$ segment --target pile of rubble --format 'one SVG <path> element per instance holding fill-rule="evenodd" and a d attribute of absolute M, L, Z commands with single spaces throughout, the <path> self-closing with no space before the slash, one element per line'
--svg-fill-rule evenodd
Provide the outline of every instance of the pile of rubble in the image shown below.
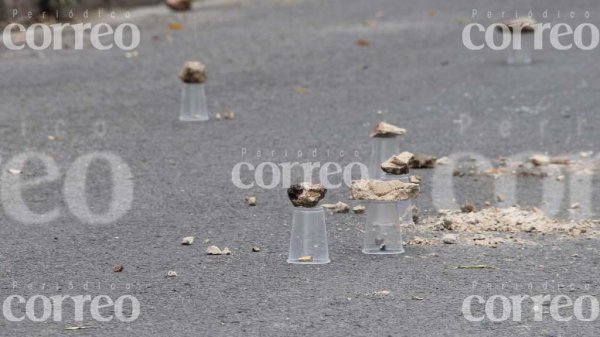
<path fill-rule="evenodd" d="M 440 210 L 438 216 L 424 218 L 417 228 L 422 232 L 435 235 L 435 238 L 424 238 L 417 236 L 406 243 L 410 245 L 421 245 L 465 243 L 492 247 L 494 248 L 503 243 L 529 244 L 534 242 L 525 239 L 518 233 L 528 233 L 542 235 L 554 235 L 575 237 L 580 236 L 592 236 L 598 234 L 594 229 L 600 225 L 600 220 L 587 220 L 579 221 L 554 219 L 547 217 L 539 208 L 526 208 L 512 207 L 504 208 L 490 207 L 477 211 L 469 212 Z"/>

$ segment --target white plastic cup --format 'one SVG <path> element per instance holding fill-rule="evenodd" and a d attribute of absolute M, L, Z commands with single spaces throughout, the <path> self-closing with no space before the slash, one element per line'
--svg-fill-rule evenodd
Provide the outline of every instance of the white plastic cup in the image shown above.
<path fill-rule="evenodd" d="M 368 201 L 366 208 L 367 218 L 363 240 L 363 248 L 362 252 L 366 254 L 399 254 L 404 253 L 400 223 L 400 217 L 398 203 L 397 201 Z"/>
<path fill-rule="evenodd" d="M 322 207 L 308 208 L 303 208 L 299 207 L 294 209 L 288 259 L 286 262 L 296 264 L 325 264 L 331 262 L 329 258 L 327 240 L 327 234 L 325 220 L 325 213 Z"/>
<path fill-rule="evenodd" d="M 381 168 L 382 163 L 387 160 L 391 157 L 400 153 L 400 142 L 398 137 L 372 137 L 372 144 L 371 155 L 369 165 L 369 179 L 380 179 L 385 173 Z"/>
<path fill-rule="evenodd" d="M 207 107 L 204 83 L 183 83 L 182 100 L 179 120 L 188 122 L 197 121 L 205 121 L 209 119 L 209 116 Z"/>

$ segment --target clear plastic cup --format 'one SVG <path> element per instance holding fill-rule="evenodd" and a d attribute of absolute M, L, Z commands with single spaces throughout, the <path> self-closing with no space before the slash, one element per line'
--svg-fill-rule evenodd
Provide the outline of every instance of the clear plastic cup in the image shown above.
<path fill-rule="evenodd" d="M 372 137 L 372 144 L 371 155 L 369 165 L 369 179 L 380 179 L 385 173 L 381 168 L 382 163 L 387 160 L 391 157 L 400 153 L 400 141 L 398 137 Z"/>
<path fill-rule="evenodd" d="M 287 262 L 297 264 L 325 264 L 330 262 L 328 251 L 326 226 L 325 221 L 325 213 L 322 207 L 308 208 L 303 208 L 299 207 L 294 209 L 290 242 L 289 254 Z"/>
<path fill-rule="evenodd" d="M 507 36 L 504 38 L 512 38 L 511 42 L 512 41 L 520 37 L 521 41 L 520 47 L 514 48 L 512 43 L 507 49 L 507 58 L 506 63 L 510 65 L 528 65 L 533 63 L 532 53 L 534 49 L 534 33 L 524 33 L 516 32 L 512 33 L 508 32 L 503 33 L 506 34 L 512 34 L 512 36 Z"/>
<path fill-rule="evenodd" d="M 399 217 L 400 218 L 398 203 L 397 201 L 368 201 L 366 208 L 367 218 L 364 236 L 363 247 L 362 252 L 366 254 L 399 254 L 404 253 Z"/>
<path fill-rule="evenodd" d="M 397 201 L 398 207 L 398 211 L 400 216 L 399 219 L 401 224 L 405 224 L 414 225 L 413 212 L 413 206 L 412 199 Z M 380 178 L 380 180 L 399 180 L 408 184 L 409 180 L 409 174 L 403 175 L 395 175 L 384 173 Z"/>
<path fill-rule="evenodd" d="M 209 116 L 207 107 L 204 83 L 183 83 L 182 100 L 179 121 L 205 121 L 209 119 Z"/>

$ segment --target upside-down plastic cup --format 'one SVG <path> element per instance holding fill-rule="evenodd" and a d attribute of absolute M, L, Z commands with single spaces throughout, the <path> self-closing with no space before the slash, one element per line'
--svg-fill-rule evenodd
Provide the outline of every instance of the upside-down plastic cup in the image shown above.
<path fill-rule="evenodd" d="M 398 203 L 397 201 L 376 201 L 368 200 L 366 208 L 367 218 L 363 242 L 363 248 L 362 252 L 366 254 L 399 254 L 404 253 L 400 223 L 400 217 Z"/>
<path fill-rule="evenodd" d="M 330 262 L 328 251 L 326 226 L 325 221 L 325 213 L 322 207 L 308 208 L 296 207 L 293 213 L 292 228 L 290 242 L 289 253 L 287 262 L 297 264 L 325 264 Z"/>
<path fill-rule="evenodd" d="M 372 146 L 370 159 L 369 166 L 369 179 L 380 179 L 385 173 L 381 168 L 382 163 L 387 160 L 391 157 L 400 153 L 400 141 L 398 137 L 372 137 Z"/>
<path fill-rule="evenodd" d="M 405 224 L 414 225 L 413 214 L 412 215 L 413 210 L 413 206 L 412 199 L 403 200 L 397 201 L 398 206 L 399 220 L 401 224 Z M 409 183 L 409 174 L 403 175 L 395 175 L 384 173 L 380 178 L 380 180 L 399 180 L 406 183 Z"/>
<path fill-rule="evenodd" d="M 513 38 L 510 40 L 520 37 L 521 41 L 521 45 L 516 47 L 511 44 L 507 49 L 507 56 L 506 63 L 509 65 L 528 65 L 533 63 L 532 55 L 534 48 L 534 38 L 532 33 L 526 33 L 518 32 L 510 33 L 504 32 L 509 36 L 505 36 L 505 38 Z"/>
<path fill-rule="evenodd" d="M 207 107 L 204 83 L 184 83 L 182 93 L 182 101 L 179 121 L 205 121 L 209 119 L 209 116 Z"/>

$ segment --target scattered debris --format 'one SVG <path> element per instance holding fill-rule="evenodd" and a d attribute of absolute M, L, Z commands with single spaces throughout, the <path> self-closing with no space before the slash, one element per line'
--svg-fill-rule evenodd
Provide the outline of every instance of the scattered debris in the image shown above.
<path fill-rule="evenodd" d="M 165 0 L 165 4 L 171 9 L 175 11 L 187 11 L 191 9 L 191 0 Z"/>
<path fill-rule="evenodd" d="M 297 259 L 299 260 L 297 261 L 302 262 L 311 262 L 313 261 L 313 257 L 311 256 L 303 256 Z"/>
<path fill-rule="evenodd" d="M 113 268 L 113 272 L 118 273 L 122 272 L 124 269 L 125 268 L 121 265 L 120 264 L 116 264 Z"/>
<path fill-rule="evenodd" d="M 359 200 L 370 200 L 393 201 L 407 200 L 417 196 L 419 191 L 419 185 L 411 183 L 406 183 L 399 180 L 391 180 L 387 181 L 375 180 L 353 180 L 351 188 L 351 193 L 354 199 Z"/>
<path fill-rule="evenodd" d="M 189 237 L 184 237 L 182 240 L 181 245 L 192 245 L 194 241 L 194 236 L 187 236 Z"/>
<path fill-rule="evenodd" d="M 126 52 L 125 55 L 126 58 L 135 58 L 139 56 L 139 52 L 137 51 L 134 51 L 130 52 Z"/>
<path fill-rule="evenodd" d="M 497 248 L 498 245 L 506 242 L 506 240 L 502 238 L 490 236 L 491 237 L 480 236 L 476 236 L 472 238 L 474 244 L 478 246 L 486 246 L 492 248 Z"/>
<path fill-rule="evenodd" d="M 235 115 L 233 111 L 227 108 L 225 108 L 223 115 L 225 120 L 233 120 Z"/>
<path fill-rule="evenodd" d="M 384 172 L 396 175 L 401 175 L 408 174 L 409 170 L 409 166 L 414 156 L 411 152 L 403 152 L 401 154 L 395 155 L 391 157 L 381 164 L 381 168 Z"/>
<path fill-rule="evenodd" d="M 207 255 L 230 255 L 231 253 L 231 252 L 228 247 L 224 247 L 222 251 L 219 247 L 212 245 L 214 246 L 209 246 L 206 250 Z"/>
<path fill-rule="evenodd" d="M 357 40 L 356 41 L 356 45 L 360 47 L 367 47 L 371 44 L 370 43 L 368 40 L 364 39 L 359 39 Z"/>
<path fill-rule="evenodd" d="M 366 211 L 366 207 L 362 205 L 358 205 L 352 208 L 352 209 L 355 214 L 364 214 Z"/>
<path fill-rule="evenodd" d="M 464 213 L 471 213 L 476 211 L 476 208 L 474 204 L 468 201 L 463 205 L 461 207 L 461 211 Z"/>
<path fill-rule="evenodd" d="M 456 267 L 456 269 L 500 269 L 495 266 L 482 264 L 480 265 L 461 265 Z"/>
<path fill-rule="evenodd" d="M 304 183 L 292 185 L 287 191 L 289 199 L 295 207 L 315 207 L 319 201 L 323 199 L 327 191 L 327 190 L 323 185 L 319 184 L 313 184 L 305 182 Z"/>
<path fill-rule="evenodd" d="M 531 157 L 530 156 L 529 161 L 536 166 L 544 166 L 550 164 L 550 159 L 548 156 L 542 155 L 535 155 Z"/>
<path fill-rule="evenodd" d="M 261 250 L 261 248 L 257 246 L 253 246 L 251 250 L 253 251 L 251 252 L 260 252 Z"/>
<path fill-rule="evenodd" d="M 370 136 L 373 137 L 377 137 L 386 138 L 400 136 L 404 135 L 406 132 L 406 130 L 402 128 L 396 126 L 385 122 L 379 122 L 374 128 Z"/>
<path fill-rule="evenodd" d="M 79 330 L 95 328 L 95 326 L 88 326 L 82 325 L 84 326 L 68 326 L 63 329 L 69 331 Z"/>
<path fill-rule="evenodd" d="M 577 221 L 567 220 L 563 221 L 546 217 L 541 209 L 535 208 L 521 208 L 513 206 L 513 207 L 504 208 L 490 207 L 468 213 L 460 211 L 438 210 L 440 217 L 430 217 L 423 219 L 421 229 L 429 228 L 433 230 L 449 230 L 463 232 L 483 233 L 487 232 L 504 233 L 532 233 L 555 234 L 562 234 L 570 236 L 577 236 L 589 232 L 594 224 L 594 221 Z"/>
<path fill-rule="evenodd" d="M 570 209 L 579 209 L 581 208 L 581 204 L 579 203 L 574 203 L 570 205 Z"/>
<path fill-rule="evenodd" d="M 176 277 L 178 276 L 177 272 L 173 270 L 169 270 L 167 273 L 167 277 L 172 278 Z"/>
<path fill-rule="evenodd" d="M 210 239 L 206 239 L 202 242 L 205 244 L 207 244 L 211 242 L 211 240 Z"/>
<path fill-rule="evenodd" d="M 415 154 L 410 164 L 410 167 L 413 168 L 417 169 L 434 168 L 437 160 L 437 158 L 433 156 L 422 154 Z"/>
<path fill-rule="evenodd" d="M 17 175 L 22 174 L 22 171 L 17 169 L 9 168 L 8 171 L 10 174 Z"/>
<path fill-rule="evenodd" d="M 321 207 L 325 209 L 329 209 L 332 210 L 336 208 L 336 204 L 328 203 L 324 204 L 322 204 Z"/>
<path fill-rule="evenodd" d="M 458 240 L 458 235 L 456 234 L 445 234 L 442 239 L 442 242 L 446 244 L 456 244 Z"/>
<path fill-rule="evenodd" d="M 205 65 L 200 62 L 196 61 L 186 61 L 184 66 L 179 76 L 181 80 L 185 83 L 202 83 L 206 82 L 207 77 L 206 76 L 206 69 Z"/>
<path fill-rule="evenodd" d="M 437 159 L 435 163 L 437 165 L 448 165 L 452 164 L 452 161 L 447 157 L 442 157 L 438 159 Z"/>
<path fill-rule="evenodd" d="M 257 201 L 256 197 L 252 196 L 247 196 L 249 197 L 245 197 L 245 202 L 246 202 L 248 206 L 256 206 L 257 202 Z"/>
<path fill-rule="evenodd" d="M 380 291 L 375 291 L 371 294 L 370 294 L 371 296 L 380 298 L 388 296 L 391 292 L 388 290 L 378 290 Z"/>
<path fill-rule="evenodd" d="M 406 242 L 407 245 L 433 245 L 437 243 L 437 240 L 432 239 L 428 239 L 417 236 L 414 237 L 414 238 Z"/>
<path fill-rule="evenodd" d="M 419 176 L 413 175 L 409 177 L 409 182 L 415 184 L 420 184 L 421 180 L 421 177 Z"/>
<path fill-rule="evenodd" d="M 184 25 L 178 22 L 170 22 L 168 25 L 168 29 L 172 31 L 179 31 L 184 29 Z"/>
<path fill-rule="evenodd" d="M 222 119 L 222 115 L 220 113 L 216 113 L 214 116 L 215 121 L 216 120 L 220 120 Z"/>
<path fill-rule="evenodd" d="M 351 210 L 350 209 L 349 205 L 346 204 L 340 201 L 341 202 L 336 203 L 336 205 L 334 211 L 336 213 L 347 213 Z"/>
<path fill-rule="evenodd" d="M 423 297 L 415 296 L 414 295 L 410 298 L 413 300 L 424 300 L 424 299 Z"/>

